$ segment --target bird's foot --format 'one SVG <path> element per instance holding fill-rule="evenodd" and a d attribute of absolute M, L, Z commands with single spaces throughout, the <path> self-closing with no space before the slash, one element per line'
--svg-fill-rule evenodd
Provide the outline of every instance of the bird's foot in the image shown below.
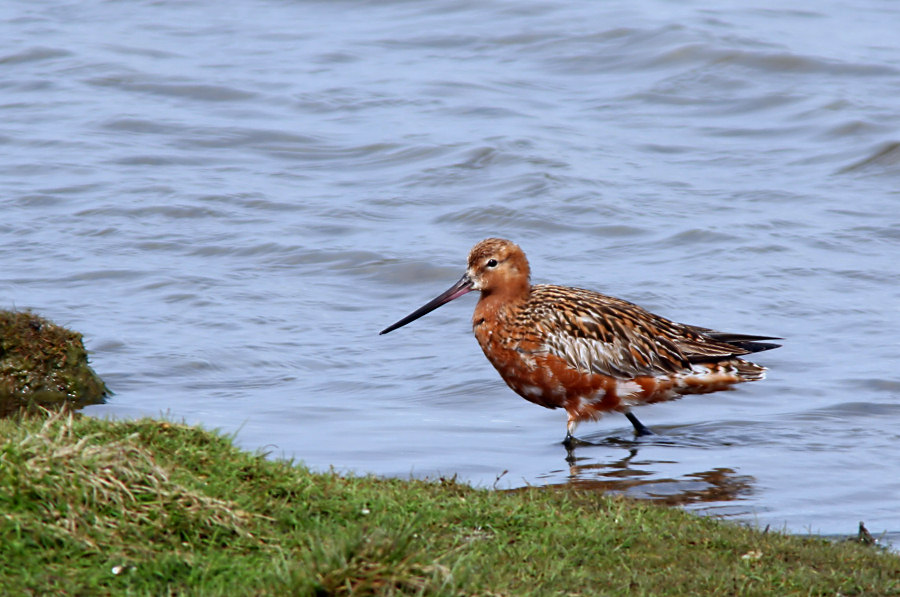
<path fill-rule="evenodd" d="M 590 442 L 583 441 L 570 434 L 567 434 L 565 438 L 562 443 L 569 451 L 580 445 L 590 445 Z"/>
<path fill-rule="evenodd" d="M 626 412 L 625 415 L 632 424 L 634 428 L 635 435 L 638 437 L 656 435 L 653 431 L 644 425 L 630 412 Z"/>
<path fill-rule="evenodd" d="M 641 426 L 641 428 L 635 430 L 635 435 L 638 437 L 658 435 L 653 431 L 645 426 Z"/>

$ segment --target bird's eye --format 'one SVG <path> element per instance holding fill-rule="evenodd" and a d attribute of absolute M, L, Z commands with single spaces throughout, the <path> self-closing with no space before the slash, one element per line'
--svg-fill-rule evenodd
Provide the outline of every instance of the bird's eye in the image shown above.
<path fill-rule="evenodd" d="M 489 268 L 493 268 L 497 266 L 499 262 L 495 259 L 490 259 L 485 265 Z"/>

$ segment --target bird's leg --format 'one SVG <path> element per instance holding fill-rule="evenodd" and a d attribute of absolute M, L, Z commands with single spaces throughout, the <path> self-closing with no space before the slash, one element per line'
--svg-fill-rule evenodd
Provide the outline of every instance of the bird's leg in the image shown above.
<path fill-rule="evenodd" d="M 574 432 L 578 424 L 577 420 L 570 416 L 567 423 L 567 433 L 565 438 L 562 443 L 568 450 L 572 450 L 579 442 L 574 436 Z"/>
<path fill-rule="evenodd" d="M 635 434 L 638 436 L 654 435 L 654 432 L 641 423 L 634 414 L 627 410 L 624 414 L 632 424 L 635 430 Z"/>

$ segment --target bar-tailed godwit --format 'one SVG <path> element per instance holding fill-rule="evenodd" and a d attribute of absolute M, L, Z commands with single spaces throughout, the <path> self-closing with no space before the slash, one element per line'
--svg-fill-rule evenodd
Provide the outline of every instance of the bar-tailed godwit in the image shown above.
<path fill-rule="evenodd" d="M 780 345 L 762 341 L 779 338 L 727 333 L 670 321 L 627 301 L 587 290 L 546 284 L 530 285 L 530 267 L 521 248 L 509 240 L 490 238 L 477 243 L 469 253 L 466 272 L 451 288 L 379 333 L 386 334 L 471 291 L 478 290 L 481 294 L 473 315 L 473 331 L 483 351 L 507 384 L 526 400 L 551 409 L 563 407 L 568 415 L 566 446 L 573 446 L 575 428 L 581 421 L 598 419 L 606 411 L 622 412 L 633 425 L 638 436 L 652 433 L 630 412 L 631 407 L 674 399 L 684 394 L 707 393 L 730 388 L 733 384 L 762 379 L 766 368 L 738 357 L 754 352 L 775 348 Z"/>

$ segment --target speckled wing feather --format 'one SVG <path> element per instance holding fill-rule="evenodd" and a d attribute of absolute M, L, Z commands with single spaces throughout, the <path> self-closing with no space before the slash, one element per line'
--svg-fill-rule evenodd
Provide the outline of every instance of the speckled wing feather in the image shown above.
<path fill-rule="evenodd" d="M 751 351 L 715 339 L 705 333 L 703 329 L 677 323 L 655 315 L 632 303 L 587 290 L 547 285 L 537 285 L 532 288 L 532 295 L 520 315 L 532 321 L 539 331 L 546 351 L 563 359 L 574 369 L 626 379 L 642 376 L 657 376 L 689 371 L 692 363 L 717 361 L 745 354 Z"/>

